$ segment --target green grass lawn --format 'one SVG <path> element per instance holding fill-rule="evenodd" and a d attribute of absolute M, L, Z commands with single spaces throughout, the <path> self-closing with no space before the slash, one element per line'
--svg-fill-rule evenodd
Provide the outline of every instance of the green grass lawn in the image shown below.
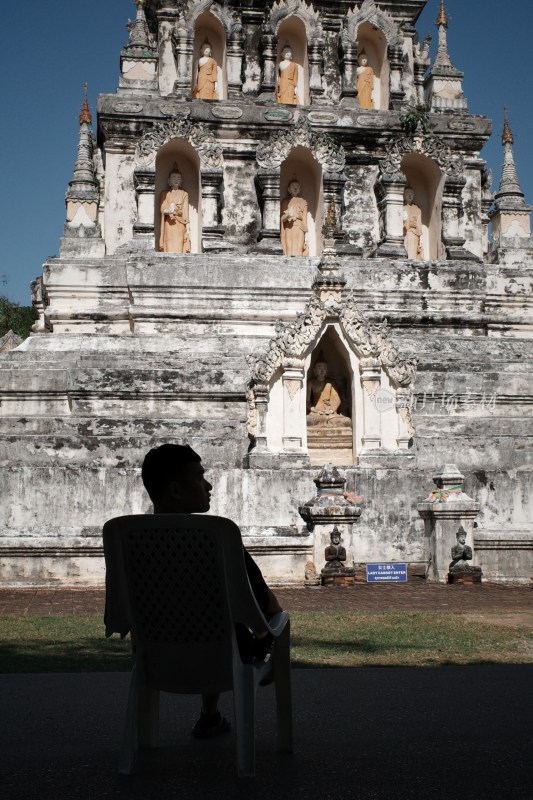
<path fill-rule="evenodd" d="M 509 627 L 497 623 L 497 614 L 487 615 L 484 621 L 472 621 L 468 616 L 446 612 L 397 613 L 291 612 L 293 667 L 422 666 L 480 663 L 533 663 L 533 639 L 527 621 Z M 38 617 L 9 615 L 0 617 L 0 672 L 127 671 L 131 665 L 129 638 L 121 641 L 117 636 L 105 640 L 101 616 Z"/>

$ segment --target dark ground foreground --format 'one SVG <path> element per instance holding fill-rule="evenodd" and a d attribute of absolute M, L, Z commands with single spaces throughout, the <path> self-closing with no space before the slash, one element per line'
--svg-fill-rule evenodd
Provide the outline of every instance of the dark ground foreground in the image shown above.
<path fill-rule="evenodd" d="M 0 675 L 2 718 L 1 763 L 1 795 L 4 800 L 61 800 L 109 798 L 213 800 L 220 798 L 246 800 L 351 798 L 365 800 L 446 799 L 465 796 L 477 800 L 532 800 L 533 666 L 490 665 L 423 669 L 411 668 L 367 668 L 348 670 L 294 670 L 293 675 L 295 733 L 295 751 L 292 756 L 276 754 L 274 743 L 273 687 L 259 690 L 257 728 L 257 778 L 237 779 L 233 733 L 212 741 L 193 740 L 189 732 L 199 707 L 196 697 L 163 696 L 160 749 L 141 753 L 136 774 L 130 777 L 117 775 L 117 758 L 124 717 L 129 675 L 122 673 Z M 224 705 L 231 714 L 231 695 L 224 695 Z"/>
<path fill-rule="evenodd" d="M 1 727 L 0 754 L 0 790 L 3 800 L 97 800 L 104 798 L 211 800 L 323 800 L 345 798 L 356 800 L 447 800 L 460 796 L 480 800 L 533 800 L 533 665 L 483 665 L 462 667 L 293 670 L 295 753 L 291 756 L 276 754 L 272 686 L 259 690 L 257 722 L 257 779 L 237 779 L 234 734 L 208 742 L 193 740 L 189 733 L 198 713 L 198 698 L 164 695 L 159 750 L 142 752 L 135 775 L 119 776 L 116 770 L 130 676 L 122 673 L 0 675 Z M 484 615 L 498 613 L 510 624 L 532 618 L 533 593 L 530 588 L 485 584 L 479 587 L 452 587 L 413 580 L 404 586 L 358 585 L 351 589 L 277 589 L 284 608 L 295 610 L 451 611 Z M 104 597 L 101 589 L 0 589 L 0 612 L 5 613 L 51 615 L 97 613 L 103 609 Z M 224 696 L 223 705 L 231 716 L 231 695 Z"/>

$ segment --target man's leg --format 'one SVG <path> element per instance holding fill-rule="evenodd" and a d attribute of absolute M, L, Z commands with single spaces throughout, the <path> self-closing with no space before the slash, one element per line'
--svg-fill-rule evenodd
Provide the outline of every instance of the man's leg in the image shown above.
<path fill-rule="evenodd" d="M 192 735 L 196 738 L 210 738 L 224 733 L 230 730 L 230 721 L 222 715 L 218 709 L 219 693 L 213 694 L 202 694 L 202 701 L 201 714 L 192 731 Z"/>

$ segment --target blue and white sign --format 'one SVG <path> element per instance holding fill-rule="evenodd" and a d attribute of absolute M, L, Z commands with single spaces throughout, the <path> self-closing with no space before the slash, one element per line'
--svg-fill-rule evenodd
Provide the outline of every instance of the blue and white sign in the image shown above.
<path fill-rule="evenodd" d="M 396 583 L 397 582 L 407 582 L 407 563 L 388 563 L 367 563 L 366 569 L 367 582 Z"/>

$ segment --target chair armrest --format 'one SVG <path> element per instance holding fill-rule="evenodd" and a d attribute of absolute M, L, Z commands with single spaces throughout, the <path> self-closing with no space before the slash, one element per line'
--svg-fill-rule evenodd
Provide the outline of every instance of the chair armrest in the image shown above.
<path fill-rule="evenodd" d="M 282 633 L 289 620 L 289 615 L 287 611 L 282 611 L 275 614 L 268 622 L 269 632 L 276 638 Z"/>

